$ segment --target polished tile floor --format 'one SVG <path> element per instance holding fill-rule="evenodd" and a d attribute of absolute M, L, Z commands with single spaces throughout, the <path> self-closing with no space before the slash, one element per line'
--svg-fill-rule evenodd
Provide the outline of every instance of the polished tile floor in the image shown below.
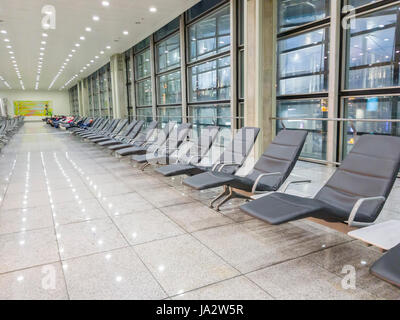
<path fill-rule="evenodd" d="M 115 159 L 99 148 L 60 131 L 47 127 L 42 123 L 27 123 L 3 150 L 0 157 L 0 299 L 282 299 L 400 299 L 400 290 L 370 275 L 369 266 L 381 256 L 380 252 L 337 232 L 307 220 L 299 221 L 278 226 L 272 226 L 243 214 L 237 208 L 240 201 L 229 202 L 219 214 L 206 205 L 217 191 L 196 192 L 181 185 L 181 178 L 164 178 L 149 170 L 144 173 L 133 167 L 128 162 Z M 289 192 L 301 195 L 313 195 L 334 171 L 326 167 L 300 162 L 295 169 L 295 173 L 314 179 L 312 184 L 292 187 Z M 400 183 L 397 182 L 380 220 L 400 219 Z M 354 282 L 347 279 L 349 267 L 354 271 Z"/>

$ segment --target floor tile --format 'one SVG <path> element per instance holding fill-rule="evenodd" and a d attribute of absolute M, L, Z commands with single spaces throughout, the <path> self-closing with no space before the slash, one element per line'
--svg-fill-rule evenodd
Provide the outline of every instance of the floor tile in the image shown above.
<path fill-rule="evenodd" d="M 29 267 L 56 262 L 59 258 L 56 239 L 54 232 L 51 228 L 45 229 L 24 232 L 20 233 L 3 235 L 0 236 L 0 255 L 1 259 L 0 268 L 0 273 L 3 273 Z"/>
<path fill-rule="evenodd" d="M 191 202 L 193 203 L 184 204 L 173 206 L 166 207 L 159 209 L 163 212 L 179 225 L 183 228 L 188 232 L 192 232 L 212 227 L 224 225 L 229 224 L 234 222 L 219 213 L 211 209 L 206 208 L 205 206 L 197 202 Z"/>
<path fill-rule="evenodd" d="M 133 247 L 153 274 L 170 296 L 179 294 L 204 286 L 236 276 L 238 272 L 227 264 L 210 250 L 189 235 L 182 236 L 166 239 L 145 244 Z"/>
<path fill-rule="evenodd" d="M 228 300 L 232 301 L 239 300 L 269 300 L 274 299 L 264 291 L 258 286 L 244 276 L 229 279 L 215 284 L 189 292 L 173 297 L 174 300 Z"/>
<path fill-rule="evenodd" d="M 129 246 L 126 241 L 110 219 L 106 218 L 107 219 L 95 220 L 59 226 L 57 229 L 57 238 L 59 243 L 60 253 L 63 260 L 76 257 L 102 252 Z"/>
<path fill-rule="evenodd" d="M 143 197 L 136 193 L 129 193 L 126 194 L 108 197 L 101 197 L 100 201 L 103 206 L 111 216 L 117 216 L 132 213 L 150 210 L 155 207 L 143 198 Z"/>
<path fill-rule="evenodd" d="M 113 219 L 120 230 L 131 245 L 134 245 L 179 235 L 180 235 L 186 232 L 161 212 L 160 210 L 154 209 L 121 216 L 113 217 Z"/>
<path fill-rule="evenodd" d="M 277 299 L 314 300 L 330 300 L 337 299 L 342 300 L 373 299 L 374 297 L 361 289 L 344 289 L 342 286 L 342 278 L 337 276 L 305 258 L 300 258 L 275 265 L 247 275 L 249 278 L 256 283 L 272 296 Z"/>
<path fill-rule="evenodd" d="M 55 222 L 61 225 L 97 219 L 102 219 L 107 217 L 107 214 L 98 201 L 96 199 L 92 200 L 82 200 L 81 203 L 77 202 L 66 202 L 54 204 L 53 212 Z"/>
<path fill-rule="evenodd" d="M 123 300 L 162 299 L 166 297 L 165 293 L 131 248 L 126 248 L 69 260 L 63 262 L 64 271 L 70 298 L 74 300 Z"/>
<path fill-rule="evenodd" d="M 25 269 L 5 274 L 0 275 L 0 288 L 7 288 L 5 289 L 0 290 L 0 300 L 68 300 L 68 295 L 60 262 L 47 265 Z"/>
<path fill-rule="evenodd" d="M 22 209 L 0 210 L 0 234 L 14 233 L 19 232 L 28 231 L 36 229 L 47 228 L 53 226 L 52 210 L 50 206 L 41 206 L 43 207 L 28 208 Z"/>
<path fill-rule="evenodd" d="M 228 262 L 243 273 L 247 273 L 267 266 L 300 256 L 337 244 L 350 241 L 350 238 L 337 232 L 318 225 L 311 225 L 301 222 L 286 224 L 279 226 L 272 226 L 258 220 L 252 220 L 239 224 L 229 225 L 197 232 L 192 234 L 207 246 L 216 252 Z"/>
<path fill-rule="evenodd" d="M 183 193 L 177 191 L 170 187 L 160 187 L 156 188 L 142 190 L 137 190 L 138 193 L 157 208 L 167 207 L 168 206 L 186 203 L 193 202 L 191 198 L 187 196 Z"/>

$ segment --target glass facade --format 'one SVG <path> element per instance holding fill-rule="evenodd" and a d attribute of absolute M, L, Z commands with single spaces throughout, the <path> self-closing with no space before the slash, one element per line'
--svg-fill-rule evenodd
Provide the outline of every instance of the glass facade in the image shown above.
<path fill-rule="evenodd" d="M 181 83 L 181 72 L 179 71 L 166 74 L 157 77 L 157 81 L 158 89 L 157 91 L 158 95 L 158 102 L 157 100 L 158 105 L 180 104 L 182 100 Z"/>
<path fill-rule="evenodd" d="M 156 57 L 157 65 L 157 73 L 164 72 L 176 68 L 180 68 L 180 39 L 179 34 L 176 34 L 162 41 L 156 45 L 156 51 L 157 59 Z"/>

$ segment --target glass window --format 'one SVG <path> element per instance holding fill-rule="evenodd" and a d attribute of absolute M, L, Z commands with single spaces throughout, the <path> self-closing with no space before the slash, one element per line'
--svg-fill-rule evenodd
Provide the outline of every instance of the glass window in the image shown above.
<path fill-rule="evenodd" d="M 190 26 L 188 31 L 189 51 L 189 61 L 192 62 L 214 55 L 221 52 L 229 51 L 230 47 L 230 8 L 227 6 L 209 15 Z"/>
<path fill-rule="evenodd" d="M 218 4 L 223 2 L 227 0 L 202 0 L 187 11 L 187 20 L 190 21 L 207 11 L 209 10 Z"/>
<path fill-rule="evenodd" d="M 346 76 L 345 89 L 357 89 L 378 88 L 396 86 L 400 85 L 398 67 L 400 51 L 399 49 L 400 41 L 396 41 L 396 36 L 400 31 L 398 16 L 400 6 L 393 6 L 373 13 L 355 17 L 355 28 L 347 30 L 347 45 Z"/>
<path fill-rule="evenodd" d="M 171 73 L 162 75 L 157 78 L 158 90 L 158 101 L 157 101 L 159 105 L 173 104 L 177 104 L 181 103 L 182 99 L 181 84 L 181 71 Z"/>
<path fill-rule="evenodd" d="M 136 83 L 137 107 L 138 106 L 151 106 L 152 104 L 152 96 L 151 79 L 147 79 L 142 81 Z"/>
<path fill-rule="evenodd" d="M 142 120 L 146 123 L 145 124 L 151 123 L 149 122 L 153 121 L 152 108 L 153 107 L 148 107 L 146 108 L 138 108 L 136 109 L 137 115 L 137 120 Z"/>
<path fill-rule="evenodd" d="M 134 61 L 135 59 L 135 74 L 136 80 L 138 80 L 147 77 L 151 75 L 151 74 L 150 53 L 150 49 L 145 51 L 135 56 Z"/>
<path fill-rule="evenodd" d="M 167 36 L 172 33 L 178 29 L 179 29 L 180 23 L 180 18 L 178 17 L 172 21 L 157 31 L 154 35 L 155 42 L 156 41 L 158 41 L 163 38 Z"/>
<path fill-rule="evenodd" d="M 330 15 L 330 0 L 279 0 L 278 3 L 278 32 L 282 32 L 298 27 L 302 25 L 320 20 Z"/>
<path fill-rule="evenodd" d="M 382 0 L 348 0 L 348 4 L 354 7 L 358 7 L 363 6 L 368 4 L 378 2 Z"/>
<path fill-rule="evenodd" d="M 207 101 L 230 100 L 230 83 L 231 79 L 230 62 L 230 56 L 225 57 L 203 63 L 189 68 L 189 79 L 188 83 L 189 87 L 189 101 L 192 102 Z"/>
<path fill-rule="evenodd" d="M 283 122 L 287 129 L 303 129 L 309 131 L 307 139 L 301 155 L 304 157 L 325 160 L 326 156 L 327 121 L 307 120 L 294 120 L 297 118 L 327 118 L 328 114 L 327 99 L 311 99 L 309 100 L 288 100 L 278 101 L 277 106 L 277 117 L 284 118 L 293 118 L 293 120 L 284 120 Z M 283 129 L 280 121 L 277 121 L 277 126 L 278 132 Z"/>
<path fill-rule="evenodd" d="M 239 109 L 239 113 L 238 111 L 239 117 L 239 121 L 238 119 L 239 127 L 240 128 L 244 127 L 245 122 L 244 115 L 244 104 L 245 106 L 244 102 L 240 102 L 238 107 Z"/>
<path fill-rule="evenodd" d="M 143 40 L 133 47 L 134 53 L 137 53 L 150 46 L 150 39 L 149 37 Z"/>
<path fill-rule="evenodd" d="M 216 104 L 214 105 L 209 105 L 189 106 L 189 118 L 195 132 L 197 131 L 197 134 L 200 134 L 201 129 L 208 126 L 217 126 L 221 127 L 221 137 L 220 143 L 223 145 L 225 141 L 230 141 L 232 136 L 231 135 L 231 109 L 229 104 Z"/>
<path fill-rule="evenodd" d="M 315 93 L 327 91 L 328 83 L 328 69 L 329 31 L 329 27 L 317 30 L 308 32 L 278 41 L 278 46 L 279 54 L 278 61 L 278 95 Z"/>
<path fill-rule="evenodd" d="M 159 123 L 163 128 L 165 124 L 171 121 L 174 121 L 178 123 L 182 123 L 182 108 L 180 107 L 158 107 L 157 110 L 157 116 Z"/>
<path fill-rule="evenodd" d="M 364 119 L 400 119 L 400 97 L 396 96 L 381 96 L 379 97 L 353 97 L 344 99 L 345 118 Z M 400 124 L 391 122 L 354 122 L 352 123 L 346 123 L 344 127 L 344 137 L 343 150 L 345 155 L 350 151 L 356 141 L 355 142 L 354 132 L 356 131 L 357 135 L 370 134 L 376 134 L 400 136 Z"/>
<path fill-rule="evenodd" d="M 157 73 L 165 72 L 165 71 L 180 67 L 180 37 L 178 33 L 161 42 L 156 45 L 157 65 Z"/>

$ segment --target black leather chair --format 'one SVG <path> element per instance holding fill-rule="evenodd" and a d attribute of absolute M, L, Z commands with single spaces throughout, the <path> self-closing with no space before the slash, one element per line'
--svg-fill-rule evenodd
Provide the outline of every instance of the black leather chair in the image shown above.
<path fill-rule="evenodd" d="M 187 153 L 179 157 L 179 151 L 176 152 L 176 163 L 168 165 L 166 165 L 156 169 L 155 171 L 167 177 L 176 175 L 177 169 L 179 173 L 180 166 L 184 165 L 192 166 L 198 165 L 201 161 L 207 154 L 218 135 L 219 131 L 219 127 L 215 126 L 209 126 L 202 129 L 199 137 L 195 143 L 189 141 L 188 144 L 192 144 Z M 171 156 L 174 157 L 174 155 Z"/>
<path fill-rule="evenodd" d="M 330 179 L 314 198 L 305 198 L 276 192 L 243 205 L 239 208 L 250 215 L 273 224 L 279 224 L 290 221 L 311 217 L 323 219 L 329 222 L 345 222 L 352 226 L 365 226 L 373 223 L 380 213 L 393 186 L 400 168 L 400 137 L 377 135 L 363 135 L 358 140 L 356 144 Z"/>
<path fill-rule="evenodd" d="M 374 263 L 370 269 L 371 274 L 375 275 L 377 277 L 398 287 L 400 287 L 400 244 L 388 251 L 384 256 Z"/>
<path fill-rule="evenodd" d="M 201 190 L 213 187 L 225 186 L 224 191 L 211 202 L 211 207 L 218 201 L 224 197 L 215 208 L 218 210 L 225 203 L 231 199 L 236 198 L 242 198 L 247 199 L 252 195 L 258 192 L 266 192 L 278 190 L 290 175 L 299 157 L 305 143 L 308 132 L 304 130 L 282 130 L 275 138 L 262 155 L 248 175 L 244 177 L 232 174 L 215 171 L 208 172 L 183 181 L 196 189 Z M 310 180 L 304 179 L 291 181 L 292 183 L 311 182 Z"/>
<path fill-rule="evenodd" d="M 98 143 L 99 145 L 103 147 L 107 147 L 123 143 L 127 140 L 128 141 L 135 138 L 139 133 L 144 124 L 144 121 L 139 121 L 133 120 L 126 128 L 123 133 L 122 133 L 116 137 L 105 141 L 99 142 Z"/>

